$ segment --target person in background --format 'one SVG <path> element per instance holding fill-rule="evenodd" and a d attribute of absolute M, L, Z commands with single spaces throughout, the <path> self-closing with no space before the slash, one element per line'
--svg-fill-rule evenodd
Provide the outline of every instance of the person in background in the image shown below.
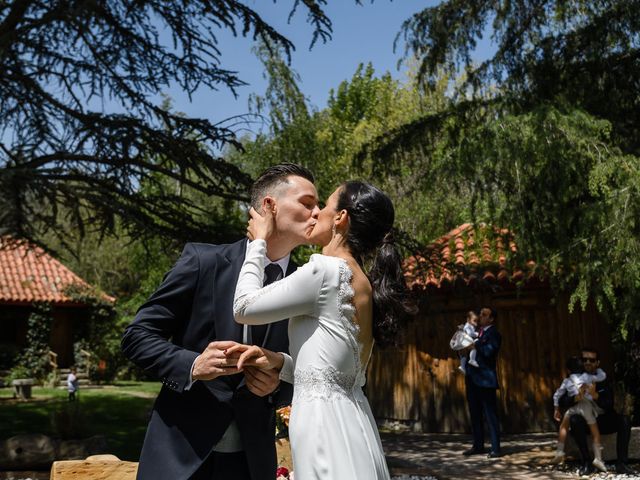
<path fill-rule="evenodd" d="M 500 433 L 497 413 L 496 390 L 498 386 L 496 367 L 496 361 L 501 345 L 501 336 L 494 324 L 497 314 L 492 308 L 485 307 L 480 310 L 478 340 L 466 349 L 469 351 L 474 348 L 478 351 L 476 357 L 478 368 L 468 363 L 465 379 L 468 406 L 470 414 L 473 439 L 472 448 L 463 452 L 464 456 L 484 454 L 484 437 L 483 414 L 487 422 L 491 441 L 491 449 L 487 455 L 488 458 L 496 458 L 501 456 L 500 445 Z"/>
<path fill-rule="evenodd" d="M 459 327 L 469 339 L 471 341 L 475 344 L 478 338 L 478 333 L 477 329 L 478 323 L 478 315 L 473 311 L 468 311 L 466 319 L 466 323 Z M 477 355 L 477 350 L 473 348 L 470 350 L 465 350 L 460 353 L 460 363 L 459 370 L 466 375 L 466 367 L 467 363 L 475 367 L 479 366 L 476 359 Z"/>
<path fill-rule="evenodd" d="M 79 383 L 77 377 L 77 371 L 75 367 L 71 367 L 67 379 L 68 400 L 71 402 L 76 400 L 76 394 L 79 388 Z"/>
<path fill-rule="evenodd" d="M 629 444 L 631 436 L 631 420 L 629 416 L 617 413 L 614 409 L 614 402 L 613 387 L 609 378 L 604 381 L 593 384 L 588 390 L 595 402 L 604 412 L 597 417 L 597 424 L 601 435 L 616 433 L 616 450 L 617 454 L 616 465 L 616 472 L 622 474 L 635 474 L 636 472 L 627 465 Z M 570 432 L 576 442 L 581 456 L 582 464 L 580 471 L 581 475 L 589 474 L 594 470 L 587 444 L 587 438 L 589 431 L 587 423 L 582 415 L 571 415 L 570 420 Z M 594 347 L 582 347 L 582 358 L 585 372 L 595 374 L 600 364 L 598 352 Z M 560 406 L 566 408 L 574 405 L 579 398 L 568 394 L 561 397 Z"/>
<path fill-rule="evenodd" d="M 551 463 L 560 463 L 564 462 L 564 446 L 569 427 L 571 415 L 582 415 L 589 426 L 593 440 L 594 458 L 592 463 L 599 471 L 607 471 L 602 459 L 602 450 L 600 434 L 596 420 L 598 414 L 602 412 L 590 394 L 589 389 L 593 383 L 601 382 L 606 379 L 606 373 L 599 368 L 592 374 L 585 372 L 581 359 L 575 356 L 567 359 L 566 366 L 568 374 L 553 396 L 554 408 L 554 419 L 560 423 L 557 447 L 556 453 Z M 576 403 L 571 406 L 562 417 L 559 405 L 560 399 L 565 392 L 572 396 L 576 399 Z"/>

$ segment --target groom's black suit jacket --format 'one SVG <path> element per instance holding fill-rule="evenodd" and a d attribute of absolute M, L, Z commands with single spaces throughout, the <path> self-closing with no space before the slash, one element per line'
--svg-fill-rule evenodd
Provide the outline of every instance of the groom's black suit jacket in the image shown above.
<path fill-rule="evenodd" d="M 276 468 L 274 398 L 254 396 L 244 385 L 242 374 L 220 377 L 210 381 L 196 381 L 187 391 L 193 360 L 214 340 L 230 340 L 242 342 L 242 326 L 235 322 L 233 314 L 233 298 L 238 277 L 246 252 L 246 239 L 229 245 L 187 244 L 180 258 L 148 301 L 140 307 L 134 320 L 125 330 L 122 341 L 122 349 L 125 355 L 138 365 L 162 380 L 163 386 L 153 408 L 140 459 L 138 478 L 151 480 L 166 479 L 176 480 L 189 478 L 208 456 L 234 417 L 238 424 L 247 458 L 252 480 L 274 480 Z M 287 320 L 272 325 L 264 347 L 274 351 L 288 351 Z M 290 395 L 291 389 L 282 384 L 281 395 Z M 287 275 L 296 268 L 290 263 Z"/>

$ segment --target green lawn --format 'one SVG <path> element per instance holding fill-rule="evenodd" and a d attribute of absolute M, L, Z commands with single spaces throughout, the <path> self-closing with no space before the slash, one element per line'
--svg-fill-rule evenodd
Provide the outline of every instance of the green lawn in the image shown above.
<path fill-rule="evenodd" d="M 17 402 L 12 400 L 13 393 L 11 388 L 0 389 L 0 440 L 19 434 L 32 433 L 43 433 L 50 436 L 63 439 L 84 438 L 100 434 L 107 438 L 109 452 L 124 460 L 137 461 L 146 429 L 147 422 L 154 399 L 161 387 L 160 382 L 122 382 L 96 389 L 81 388 L 77 402 L 68 402 L 66 390 L 35 387 L 33 391 L 33 401 Z"/>

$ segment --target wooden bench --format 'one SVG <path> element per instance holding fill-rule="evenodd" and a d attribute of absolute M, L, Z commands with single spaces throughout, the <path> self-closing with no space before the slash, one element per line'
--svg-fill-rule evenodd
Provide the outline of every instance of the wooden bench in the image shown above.
<path fill-rule="evenodd" d="M 71 460 L 57 461 L 53 462 L 50 476 L 50 480 L 135 480 L 138 468 L 138 462 L 121 461 L 118 457 L 109 454 L 88 456 L 85 460 Z M 291 472 L 292 466 L 290 448 L 288 439 L 276 440 L 277 457 L 279 466 L 286 466 Z"/>
<path fill-rule="evenodd" d="M 603 457 L 604 461 L 608 461 L 615 460 L 617 456 L 616 449 L 616 434 L 601 435 L 603 448 Z M 633 427 L 631 431 L 631 436 L 629 446 L 629 459 L 640 459 L 640 427 Z M 566 443 L 565 450 L 568 456 L 576 458 L 581 458 L 576 444 L 571 434 L 569 434 Z M 586 437 L 589 450 L 593 455 L 591 436 Z"/>
<path fill-rule="evenodd" d="M 135 480 L 139 463 L 135 462 L 122 461 L 117 457 L 113 455 L 94 455 L 82 460 L 55 461 L 52 466 L 51 471 L 50 480 Z"/>

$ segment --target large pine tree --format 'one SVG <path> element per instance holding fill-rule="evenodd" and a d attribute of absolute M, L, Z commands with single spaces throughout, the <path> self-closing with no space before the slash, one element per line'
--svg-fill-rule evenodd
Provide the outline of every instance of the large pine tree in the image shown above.
<path fill-rule="evenodd" d="M 60 229 L 61 210 L 68 217 L 64 223 L 82 231 L 86 224 L 104 229 L 119 223 L 135 235 L 150 230 L 179 239 L 196 239 L 223 229 L 224 225 L 204 225 L 184 210 L 197 211 L 199 206 L 181 194 L 185 188 L 223 199 L 245 199 L 250 177 L 215 154 L 226 145 L 237 143 L 233 131 L 219 123 L 174 114 L 155 99 L 171 85 L 177 85 L 190 94 L 199 89 L 228 89 L 230 96 L 243 82 L 237 73 L 224 68 L 216 34 L 223 30 L 265 41 L 289 54 L 295 46 L 265 21 L 245 2 L 232 0 L 16 0 L 0 3 L 0 232 L 34 239 L 45 230 Z M 322 10 L 325 0 L 294 0 L 290 16 L 300 7 L 308 12 L 307 21 L 313 25 L 313 41 L 330 39 L 331 23 Z M 100 106 L 106 100 L 117 113 L 110 113 Z"/>

